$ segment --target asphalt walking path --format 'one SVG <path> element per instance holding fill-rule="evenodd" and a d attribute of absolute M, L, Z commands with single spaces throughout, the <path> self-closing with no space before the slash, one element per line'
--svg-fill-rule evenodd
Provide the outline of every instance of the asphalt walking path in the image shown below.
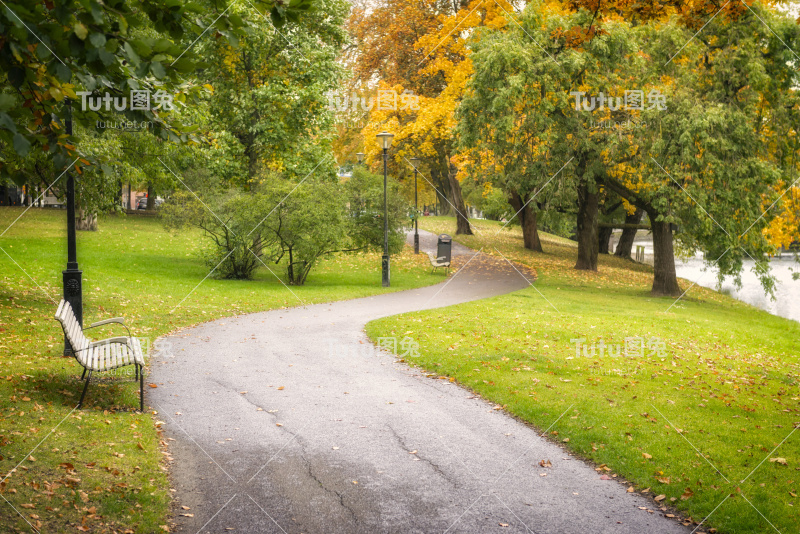
<path fill-rule="evenodd" d="M 164 433 L 175 499 L 175 531 L 190 533 L 452 533 L 521 532 L 585 534 L 598 533 L 689 533 L 686 528 L 662 515 L 654 504 L 594 470 L 533 430 L 462 388 L 400 362 L 397 355 L 375 349 L 363 331 L 367 321 L 394 314 L 451 305 L 527 288 L 532 274 L 454 243 L 454 261 L 465 268 L 434 286 L 354 300 L 246 315 L 207 323 L 166 338 L 172 347 L 152 361 L 147 403 L 158 411 Z M 434 251 L 437 236 L 423 232 L 420 248 Z M 553 467 L 540 467 L 541 460 L 549 460 Z M 552 413 L 553 422 L 563 414 Z"/>

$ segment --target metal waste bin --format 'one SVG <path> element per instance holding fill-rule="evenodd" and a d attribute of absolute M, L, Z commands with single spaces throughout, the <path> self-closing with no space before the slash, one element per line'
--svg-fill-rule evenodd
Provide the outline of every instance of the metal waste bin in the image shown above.
<path fill-rule="evenodd" d="M 437 251 L 437 261 L 442 262 L 451 263 L 451 256 L 452 240 L 451 236 L 446 234 L 442 234 L 438 236 Z"/>

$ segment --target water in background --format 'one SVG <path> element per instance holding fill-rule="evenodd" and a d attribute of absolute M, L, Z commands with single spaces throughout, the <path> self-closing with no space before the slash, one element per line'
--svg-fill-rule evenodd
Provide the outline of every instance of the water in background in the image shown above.
<path fill-rule="evenodd" d="M 726 294 L 778 316 L 795 320 L 800 322 L 800 280 L 793 280 L 790 267 L 796 271 L 800 270 L 800 264 L 795 262 L 793 254 L 785 253 L 782 258 L 774 257 L 770 263 L 772 276 L 776 277 L 775 300 L 771 300 L 765 293 L 757 277 L 752 271 L 754 262 L 748 258 L 744 263 L 744 269 L 741 276 L 742 286 L 741 290 L 736 289 L 730 276 L 723 283 L 721 289 Z M 678 277 L 684 278 L 707 288 L 716 289 L 716 276 L 719 269 L 713 268 L 703 271 L 704 263 L 701 258 L 693 258 L 686 262 L 676 261 L 676 269 Z"/>
<path fill-rule="evenodd" d="M 800 264 L 796 263 L 792 253 L 784 253 L 782 257 L 773 257 L 770 263 L 772 275 L 776 278 L 775 301 L 771 300 L 764 292 L 759 280 L 752 271 L 754 262 L 748 258 L 744 263 L 744 269 L 742 273 L 742 288 L 737 291 L 731 278 L 727 278 L 722 285 L 721 291 L 739 300 L 764 310 L 772 314 L 800 322 L 800 280 L 793 280 L 791 268 L 800 272 Z M 717 268 L 704 269 L 705 265 L 700 255 L 685 262 L 676 259 L 676 275 L 704 287 L 717 290 Z M 634 255 L 636 246 L 645 246 L 645 263 L 652 265 L 653 258 L 652 237 L 641 231 L 634 242 Z"/>

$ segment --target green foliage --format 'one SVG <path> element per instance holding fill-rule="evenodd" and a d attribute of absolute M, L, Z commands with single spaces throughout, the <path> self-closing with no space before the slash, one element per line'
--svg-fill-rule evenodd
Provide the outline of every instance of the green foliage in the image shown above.
<path fill-rule="evenodd" d="M 349 207 L 349 225 L 348 234 L 351 240 L 351 247 L 360 250 L 383 251 L 384 235 L 383 181 L 383 176 L 371 173 L 363 167 L 359 166 L 353 169 L 352 176 L 346 184 L 346 188 Z M 390 254 L 396 254 L 401 250 L 405 242 L 403 227 L 409 223 L 409 204 L 401 193 L 401 185 L 390 176 L 387 182 L 387 204 Z"/>
<path fill-rule="evenodd" d="M 162 206 L 162 217 L 165 228 L 175 230 L 191 225 L 200 228 L 213 245 L 204 249 L 202 255 L 209 269 L 214 269 L 214 277 L 229 279 L 250 279 L 258 265 L 258 234 L 253 235 L 251 231 L 255 229 L 263 216 L 255 197 L 233 190 L 214 196 L 206 195 L 205 201 L 201 201 L 188 191 L 179 190 Z"/>
<path fill-rule="evenodd" d="M 339 252 L 354 252 L 383 250 L 383 178 L 359 169 L 348 184 L 344 185 L 327 178 L 309 178 L 298 182 L 281 175 L 270 175 L 260 179 L 265 183 L 247 193 L 239 189 L 198 189 L 205 184 L 216 184 L 206 173 L 195 173 L 189 179 L 189 187 L 196 186 L 200 199 L 188 192 L 178 190 L 161 209 L 165 227 L 174 230 L 193 225 L 202 230 L 208 242 L 203 254 L 207 264 L 219 278 L 238 279 L 251 279 L 259 266 L 274 263 L 284 266 L 287 282 L 294 285 L 304 284 L 310 272 L 324 256 Z M 391 181 L 389 206 L 390 252 L 394 254 L 401 252 L 404 242 L 403 227 L 407 221 L 408 205 L 399 193 L 399 183 Z"/>
<path fill-rule="evenodd" d="M 78 90 L 128 97 L 131 90 L 162 90 L 181 99 L 197 95 L 202 89 L 187 82 L 187 75 L 206 65 L 189 46 L 203 34 L 211 38 L 215 33 L 230 42 L 236 43 L 255 23 L 263 25 L 263 20 L 250 23 L 228 8 L 232 2 L 221 0 L 182 2 L 175 0 L 146 0 L 142 2 L 127 0 L 68 0 L 55 3 L 8 0 L 0 11 L 0 26 L 5 44 L 0 50 L 0 139 L 19 155 L 24 157 L 33 147 L 50 153 L 56 167 L 63 167 L 74 158 L 75 148 L 60 135 L 64 134 L 62 101 L 66 97 L 76 99 Z M 189 129 L 162 110 L 124 111 L 124 117 L 132 120 L 153 122 L 155 134 L 165 139 L 184 142 L 190 138 Z M 309 0 L 293 1 L 286 5 L 263 0 L 252 0 L 251 5 L 260 12 L 269 12 L 274 21 L 295 20 L 299 12 L 311 8 Z M 75 111 L 75 122 L 88 127 L 98 120 L 110 120 L 119 113 L 102 109 L 98 111 Z"/>
<path fill-rule="evenodd" d="M 347 38 L 343 26 L 349 6 L 342 0 L 317 0 L 315 12 L 299 17 L 292 32 L 276 32 L 266 24 L 255 25 L 234 45 L 222 40 L 207 40 L 197 45 L 203 54 L 216 58 L 201 75 L 214 90 L 207 100 L 207 112 L 201 120 L 214 144 L 211 164 L 219 176 L 245 187 L 255 186 L 263 172 L 299 169 L 311 162 L 315 165 L 323 159 L 330 150 L 333 117 L 327 106 L 326 92 L 337 88 L 344 74 L 336 59 Z M 253 13 L 248 4 L 236 7 L 243 15 Z"/>
<path fill-rule="evenodd" d="M 323 256 L 340 251 L 346 242 L 346 222 L 345 199 L 340 184 L 322 180 L 309 180 L 298 185 L 284 181 L 275 181 L 262 192 L 254 196 L 262 212 L 271 206 L 275 206 L 266 215 L 257 231 L 261 237 L 259 252 L 269 261 L 276 263 L 285 262 L 288 283 L 302 286 L 311 270 Z"/>
<path fill-rule="evenodd" d="M 459 129 L 462 148 L 489 152 L 503 170 L 489 179 L 504 190 L 536 194 L 537 209 L 574 209 L 576 186 L 584 183 L 596 191 L 605 188 L 649 212 L 653 220 L 679 224 L 684 247 L 705 252 L 710 261 L 718 260 L 719 276 L 740 275 L 746 257 L 759 258 L 757 272 L 767 292 L 774 288 L 764 258 L 772 249 L 761 231 L 774 213 L 761 214 L 776 198 L 775 183 L 794 181 L 798 137 L 793 132 L 798 119 L 797 75 L 790 49 L 800 40 L 800 31 L 790 18 L 755 5 L 733 23 L 724 17 L 715 18 L 703 29 L 703 39 L 692 39 L 694 32 L 674 21 L 635 25 L 622 20 L 594 22 L 597 33 L 573 49 L 563 28 L 586 28 L 595 18 L 588 12 L 554 14 L 536 2 L 528 4 L 519 24 L 484 33 L 472 46 L 475 72 L 459 110 Z M 644 91 L 644 110 L 576 108 L 575 90 L 587 92 L 587 97 L 620 96 L 631 89 Z M 654 107 L 647 97 L 653 89 L 665 97 L 666 110 Z M 600 121 L 635 125 L 631 127 L 597 128 Z M 551 182 L 547 181 L 565 164 L 566 168 Z M 531 38 L 546 48 L 531 46 Z M 682 57 L 670 61 L 679 49 Z"/>

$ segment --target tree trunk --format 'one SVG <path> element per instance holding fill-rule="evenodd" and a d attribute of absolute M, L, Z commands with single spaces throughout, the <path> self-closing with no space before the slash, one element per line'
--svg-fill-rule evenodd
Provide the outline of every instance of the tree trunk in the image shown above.
<path fill-rule="evenodd" d="M 574 269 L 597 271 L 598 254 L 599 250 L 598 227 L 598 193 L 591 191 L 588 184 L 582 182 L 578 188 L 577 238 L 578 242 L 578 257 Z"/>
<path fill-rule="evenodd" d="M 598 252 L 601 254 L 610 254 L 610 239 L 613 233 L 613 228 L 604 227 L 598 229 L 599 244 L 599 248 Z"/>
<path fill-rule="evenodd" d="M 617 256 L 629 259 L 631 258 L 632 249 L 637 231 L 635 228 L 624 228 L 621 235 L 614 254 Z M 641 208 L 636 208 L 636 211 L 632 214 L 626 214 L 625 224 L 639 224 L 643 216 L 644 212 Z"/>
<path fill-rule="evenodd" d="M 76 230 L 81 231 L 94 231 L 98 230 L 97 213 L 87 213 L 83 208 L 78 208 L 76 216 Z"/>
<path fill-rule="evenodd" d="M 540 239 L 538 233 L 537 214 L 531 207 L 531 203 L 525 204 L 526 200 L 521 197 L 515 190 L 511 195 L 509 202 L 520 220 L 523 232 L 523 240 L 525 248 L 536 252 L 543 252 Z"/>
<path fill-rule="evenodd" d="M 151 210 L 155 209 L 155 196 L 154 189 L 152 184 L 148 183 L 146 210 Z"/>
<path fill-rule="evenodd" d="M 453 164 L 448 167 L 448 177 L 452 199 L 453 206 L 456 212 L 455 214 L 457 224 L 456 231 L 456 235 L 474 235 L 467 217 L 466 206 L 464 202 L 460 183 L 457 178 L 457 170 Z"/>
<path fill-rule="evenodd" d="M 662 221 L 656 221 L 657 214 L 649 213 L 653 236 L 654 256 L 654 275 L 651 293 L 654 296 L 666 296 L 679 297 L 681 293 L 677 280 L 674 257 L 672 231 L 670 223 Z"/>

